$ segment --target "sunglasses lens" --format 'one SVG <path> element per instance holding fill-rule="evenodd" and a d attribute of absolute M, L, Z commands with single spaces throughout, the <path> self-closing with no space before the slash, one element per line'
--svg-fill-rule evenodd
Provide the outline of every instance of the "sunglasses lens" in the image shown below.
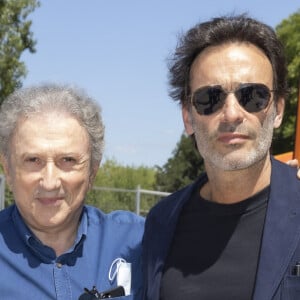
<path fill-rule="evenodd" d="M 262 84 L 246 84 L 241 86 L 238 90 L 236 90 L 235 94 L 241 106 L 247 111 L 252 113 L 254 112 L 258 112 L 266 108 L 267 107 L 271 96 L 270 91 L 268 87 Z"/>
<path fill-rule="evenodd" d="M 263 84 L 255 83 L 249 83 L 245 84 L 241 84 L 238 89 L 234 91 L 234 93 L 240 104 L 246 111 L 251 113 L 260 111 L 264 109 L 268 106 L 271 97 L 271 93 L 269 88 Z M 217 111 L 222 108 L 226 98 L 229 92 L 225 92 L 222 87 L 223 86 L 209 86 L 203 87 L 195 91 L 192 97 L 192 102 L 195 108 L 200 115 L 209 115 Z"/>
<path fill-rule="evenodd" d="M 209 115 L 215 112 L 221 108 L 223 106 L 224 100 L 226 96 L 224 93 L 222 88 L 217 86 L 215 87 L 204 87 L 197 90 L 193 95 L 192 101 L 195 108 L 198 113 L 202 115 Z"/>

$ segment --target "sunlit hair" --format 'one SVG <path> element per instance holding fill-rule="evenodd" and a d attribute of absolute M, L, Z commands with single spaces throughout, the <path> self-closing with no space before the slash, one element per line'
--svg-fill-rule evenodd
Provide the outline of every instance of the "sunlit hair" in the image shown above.
<path fill-rule="evenodd" d="M 81 89 L 65 85 L 51 84 L 42 84 L 44 85 L 34 86 L 18 90 L 6 98 L 2 104 L 0 110 L 0 152 L 4 157 L 8 158 L 12 138 L 19 121 L 24 118 L 28 118 L 32 115 L 39 113 L 56 112 L 66 113 L 78 120 L 81 125 L 85 128 L 89 136 L 90 140 L 91 156 L 93 165 L 101 160 L 103 152 L 104 140 L 104 126 L 102 122 L 101 109 L 99 105 Z"/>
<path fill-rule="evenodd" d="M 198 55 L 207 47 L 216 46 L 228 43 L 241 42 L 250 43 L 261 49 L 268 58 L 272 66 L 273 72 L 273 89 L 276 90 L 276 96 L 285 97 L 287 92 L 287 73 L 286 64 L 283 47 L 281 43 L 278 39 L 274 30 L 269 26 L 249 17 L 245 14 L 235 16 L 228 16 L 215 18 L 207 22 L 197 24 L 193 27 L 185 34 L 180 37 L 179 42 L 174 54 L 169 61 L 169 71 L 170 95 L 175 101 L 179 101 L 183 106 L 187 104 L 190 93 L 190 72 L 192 64 Z"/>

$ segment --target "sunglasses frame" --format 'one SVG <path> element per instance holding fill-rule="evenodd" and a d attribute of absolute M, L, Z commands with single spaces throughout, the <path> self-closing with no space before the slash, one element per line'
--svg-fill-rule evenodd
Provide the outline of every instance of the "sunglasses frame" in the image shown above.
<path fill-rule="evenodd" d="M 223 106 L 228 95 L 232 93 L 234 94 L 240 106 L 245 110 L 250 113 L 259 112 L 267 108 L 271 102 L 271 93 L 277 90 L 272 90 L 264 84 L 260 83 L 241 83 L 236 89 L 232 90 L 226 90 L 220 85 L 203 86 L 194 91 L 192 95 L 190 96 L 192 105 L 194 106 L 198 114 L 203 115 L 210 115 L 220 110 Z M 266 92 L 267 98 L 264 100 L 267 102 L 262 107 L 258 107 L 250 109 L 246 107 L 247 104 L 253 102 L 253 98 L 247 101 L 244 100 L 243 104 L 243 99 L 241 91 L 247 88 L 252 88 L 253 91 L 257 88 L 261 88 L 263 92 Z M 195 95 L 201 92 L 205 92 L 207 97 L 208 101 L 202 103 L 195 101 Z M 209 92 L 213 93 L 217 91 L 216 97 L 218 98 L 217 101 L 210 97 Z M 264 99 L 262 96 L 261 99 Z M 211 107 L 204 107 L 209 106 Z"/>

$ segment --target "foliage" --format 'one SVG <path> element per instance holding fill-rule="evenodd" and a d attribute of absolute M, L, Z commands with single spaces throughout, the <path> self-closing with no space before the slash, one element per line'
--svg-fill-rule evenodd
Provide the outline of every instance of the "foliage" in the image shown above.
<path fill-rule="evenodd" d="M 27 19 L 28 15 L 37 7 L 39 6 L 39 0 L 0 0 L 0 77 L 0 105 L 5 97 L 15 90 L 17 88 L 21 86 L 21 80 L 26 74 L 26 68 L 24 62 L 20 61 L 21 54 L 26 50 L 29 50 L 32 54 L 36 51 L 34 47 L 36 42 L 33 39 L 33 35 L 31 31 L 31 21 Z"/>
<path fill-rule="evenodd" d="M 287 59 L 288 69 L 288 84 L 290 88 L 290 94 L 286 102 L 285 116 L 281 127 L 275 132 L 273 144 L 273 153 L 275 154 L 293 151 L 294 147 L 295 126 L 297 107 L 298 90 L 300 77 L 300 10 L 293 14 L 288 18 L 282 21 L 276 28 L 278 36 L 285 48 L 285 54 Z"/>
<path fill-rule="evenodd" d="M 87 203 L 98 207 L 105 211 L 109 211 L 119 209 L 123 209 L 133 211 L 135 211 L 136 192 L 135 191 L 139 185 L 143 189 L 147 189 L 152 190 L 155 183 L 155 175 L 156 171 L 155 169 L 142 166 L 137 167 L 129 166 L 123 166 L 119 164 L 114 160 L 107 160 L 99 169 L 94 184 L 95 187 L 99 187 L 128 190 L 129 191 L 123 191 L 99 190 L 94 189 L 88 193 Z M 153 204 L 153 196 L 144 195 L 142 199 L 143 210 L 147 211 Z"/>
<path fill-rule="evenodd" d="M 173 152 L 173 157 L 169 158 L 166 164 L 162 167 L 158 167 L 156 179 L 156 183 L 158 188 L 166 191 L 173 192 L 188 184 L 197 178 L 198 175 L 202 172 L 204 168 L 203 161 L 198 152 L 191 137 L 190 137 L 182 133 L 180 140 L 177 144 L 176 148 Z"/>
<path fill-rule="evenodd" d="M 13 195 L 10 189 L 6 186 L 5 191 L 5 201 L 4 206 L 7 207 L 11 205 L 11 203 L 12 205 L 14 201 L 13 199 Z"/>
<path fill-rule="evenodd" d="M 4 206 L 6 207 L 12 204 L 13 202 L 13 197 L 12 193 L 6 184 L 5 189 L 5 193 L 4 198 L 5 196 L 5 201 Z M 3 172 L 3 168 L 1 164 L 0 165 L 0 173 L 2 176 Z"/>

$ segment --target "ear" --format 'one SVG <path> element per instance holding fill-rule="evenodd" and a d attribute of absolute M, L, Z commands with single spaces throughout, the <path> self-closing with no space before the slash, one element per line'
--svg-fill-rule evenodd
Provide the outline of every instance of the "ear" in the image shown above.
<path fill-rule="evenodd" d="M 281 123 L 282 123 L 283 117 L 285 106 L 285 101 L 283 97 L 279 98 L 276 104 L 276 116 L 274 120 L 274 128 L 276 128 L 280 127 Z"/>
<path fill-rule="evenodd" d="M 192 135 L 194 133 L 193 124 L 191 113 L 191 111 L 190 107 L 185 105 L 185 106 L 182 107 L 182 116 L 185 128 L 185 130 L 188 135 Z"/>

